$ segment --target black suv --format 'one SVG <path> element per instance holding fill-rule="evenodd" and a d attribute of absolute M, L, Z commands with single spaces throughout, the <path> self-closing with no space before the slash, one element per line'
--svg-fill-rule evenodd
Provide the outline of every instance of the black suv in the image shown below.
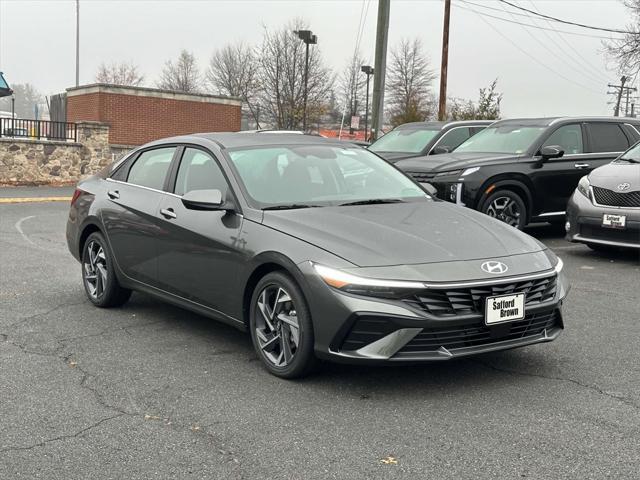
<path fill-rule="evenodd" d="M 404 159 L 451 152 L 462 143 L 494 122 L 482 120 L 468 120 L 470 121 L 430 122 L 414 122 L 400 125 L 371 144 L 368 148 L 391 163 Z"/>
<path fill-rule="evenodd" d="M 449 154 L 403 160 L 395 164 L 419 182 L 431 184 L 442 199 L 476 209 L 518 228 L 535 221 L 563 222 L 567 202 L 582 177 L 594 169 L 611 161 L 640 139 L 640 120 L 623 118 L 560 118 L 516 119 L 499 121 L 469 139 Z"/>

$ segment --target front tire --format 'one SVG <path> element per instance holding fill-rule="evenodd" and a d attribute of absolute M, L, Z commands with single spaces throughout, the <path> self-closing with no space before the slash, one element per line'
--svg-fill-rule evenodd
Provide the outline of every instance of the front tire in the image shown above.
<path fill-rule="evenodd" d="M 490 216 L 519 229 L 523 229 L 526 225 L 527 221 L 527 207 L 523 199 L 516 193 L 510 190 L 498 190 L 490 195 L 483 203 L 480 211 Z"/>
<path fill-rule="evenodd" d="M 95 306 L 103 308 L 115 307 L 123 305 L 129 298 L 132 291 L 121 287 L 116 276 L 110 253 L 105 240 L 102 234 L 98 232 L 93 232 L 87 239 L 83 247 L 82 262 L 82 271 L 83 283 L 87 297 Z"/>
<path fill-rule="evenodd" d="M 259 281 L 252 295 L 250 313 L 250 328 L 253 344 L 258 356 L 267 370 L 278 377 L 290 379 L 306 376 L 316 364 L 314 353 L 314 337 L 311 317 L 307 304 L 299 287 L 289 276 L 281 272 L 269 273 Z"/>

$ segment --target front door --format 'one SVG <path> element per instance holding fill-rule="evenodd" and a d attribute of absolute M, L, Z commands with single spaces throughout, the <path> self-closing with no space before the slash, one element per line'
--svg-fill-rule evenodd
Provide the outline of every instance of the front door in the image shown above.
<path fill-rule="evenodd" d="M 105 227 L 107 239 L 111 246 L 117 264 L 122 272 L 130 278 L 152 285 L 157 282 L 157 237 L 160 231 L 160 227 L 156 217 L 157 207 L 164 196 L 163 188 L 176 147 L 164 147 L 144 151 L 138 155 L 132 164 L 127 166 L 128 173 L 119 180 L 106 179 L 106 184 L 109 205 L 102 209 L 102 220 Z"/>
<path fill-rule="evenodd" d="M 242 223 L 242 216 L 234 212 L 189 209 L 184 206 L 180 197 L 189 191 L 198 190 L 219 189 L 225 199 L 229 192 L 228 183 L 215 158 L 208 152 L 199 148 L 185 147 L 177 172 L 173 194 L 165 194 L 157 207 L 157 214 L 161 221 L 162 231 L 158 237 L 158 273 L 160 288 L 179 296 L 224 313 L 230 312 L 239 300 L 230 294 L 229 284 L 236 281 L 240 264 L 243 260 L 240 235 Z"/>

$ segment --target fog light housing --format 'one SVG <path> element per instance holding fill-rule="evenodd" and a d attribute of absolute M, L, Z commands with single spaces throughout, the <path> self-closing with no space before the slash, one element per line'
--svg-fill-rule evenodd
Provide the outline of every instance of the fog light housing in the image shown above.
<path fill-rule="evenodd" d="M 449 200 L 453 202 L 455 202 L 456 201 L 458 188 L 458 184 L 451 184 L 449 187 Z"/>

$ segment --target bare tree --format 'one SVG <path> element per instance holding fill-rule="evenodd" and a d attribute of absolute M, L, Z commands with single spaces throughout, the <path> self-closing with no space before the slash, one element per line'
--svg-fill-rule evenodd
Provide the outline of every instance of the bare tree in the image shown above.
<path fill-rule="evenodd" d="M 46 106 L 44 103 L 44 96 L 31 84 L 27 83 L 25 84 L 12 84 L 11 86 L 15 100 L 15 113 L 18 118 L 29 119 L 35 119 L 36 106 L 40 114 Z M 0 98 L 0 110 L 5 111 L 11 111 L 11 97 Z"/>
<path fill-rule="evenodd" d="M 434 73 L 429 67 L 429 62 L 425 54 L 420 40 L 416 38 L 411 41 L 404 39 L 399 44 L 391 53 L 391 60 L 388 72 L 387 94 L 388 98 L 388 114 L 390 118 L 390 122 L 394 125 L 415 121 L 422 121 L 432 116 L 435 107 L 433 94 L 429 92 L 431 84 L 435 77 Z"/>
<path fill-rule="evenodd" d="M 103 63 L 101 64 L 96 74 L 95 78 L 96 82 L 109 84 L 129 86 L 139 86 L 143 84 L 144 80 L 144 76 L 138 72 L 138 68 L 135 64 L 123 62 L 119 63 L 115 63 L 107 64 Z"/>
<path fill-rule="evenodd" d="M 306 28 L 302 20 L 295 20 L 280 30 L 273 32 L 265 30 L 259 57 L 260 79 L 262 89 L 260 105 L 266 115 L 277 129 L 300 129 L 302 124 L 303 112 L 305 57 L 305 45 L 292 31 Z M 309 62 L 307 106 L 308 124 L 315 123 L 326 111 L 334 80 L 334 76 L 329 69 L 324 66 L 320 52 L 317 46 L 310 48 Z"/>
<path fill-rule="evenodd" d="M 630 33 L 625 34 L 621 39 L 604 42 L 608 56 L 616 62 L 621 73 L 634 75 L 640 71 L 640 0 L 623 0 L 624 5 L 628 8 L 632 21 L 626 26 Z"/>
<path fill-rule="evenodd" d="M 162 89 L 173 90 L 191 93 L 197 93 L 201 87 L 201 79 L 196 60 L 193 54 L 183 49 L 175 62 L 171 60 L 167 61 L 161 73 L 157 86 Z"/>
<path fill-rule="evenodd" d="M 361 66 L 365 64 L 365 60 L 361 56 L 359 52 L 355 52 L 344 69 L 339 81 L 339 104 L 341 112 L 346 112 L 346 115 L 351 116 L 357 115 L 361 112 L 364 112 L 365 105 L 366 85 L 366 77 L 361 72 Z"/>
<path fill-rule="evenodd" d="M 260 86 L 257 61 L 254 49 L 241 42 L 233 45 L 228 45 L 216 51 L 211 58 L 206 75 L 206 80 L 208 87 L 218 94 L 226 95 L 241 98 L 246 108 L 256 124 L 256 128 L 260 128 L 260 110 L 258 102 Z"/>

